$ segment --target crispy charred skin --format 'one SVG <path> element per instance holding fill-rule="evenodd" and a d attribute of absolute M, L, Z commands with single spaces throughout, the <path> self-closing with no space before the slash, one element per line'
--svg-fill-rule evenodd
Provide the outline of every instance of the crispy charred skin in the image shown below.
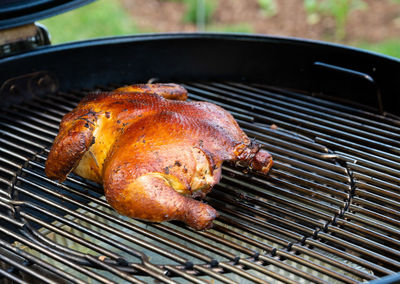
<path fill-rule="evenodd" d="M 96 114 L 90 111 L 84 109 L 80 109 L 68 114 L 63 119 L 60 126 L 60 130 L 54 142 L 46 163 L 45 171 L 47 176 L 52 179 L 55 179 L 60 181 L 64 181 L 69 173 L 75 168 L 82 157 L 86 152 L 94 141 L 93 136 L 93 132 L 96 125 Z"/>
<path fill-rule="evenodd" d="M 45 171 L 50 178 L 63 181 L 72 170 L 78 175 L 104 185 L 106 197 L 111 206 L 123 215 L 148 221 L 159 222 L 170 220 L 180 220 L 196 230 L 209 229 L 218 214 L 212 207 L 192 198 L 196 197 L 203 198 L 219 180 L 223 161 L 236 161 L 256 171 L 267 174 L 272 164 L 272 157 L 247 137 L 230 114 L 218 106 L 205 102 L 185 102 L 187 95 L 186 89 L 174 84 L 148 84 L 124 87 L 109 93 L 90 94 L 70 113 L 63 118 L 58 135 L 49 154 Z"/>

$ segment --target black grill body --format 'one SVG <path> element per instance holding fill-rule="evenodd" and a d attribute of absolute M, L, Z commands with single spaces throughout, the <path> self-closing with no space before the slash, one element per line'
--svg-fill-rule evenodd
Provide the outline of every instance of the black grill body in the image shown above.
<path fill-rule="evenodd" d="M 256 82 L 315 94 L 321 93 L 351 102 L 355 102 L 398 115 L 400 102 L 398 91 L 400 87 L 398 76 L 400 69 L 398 60 L 342 46 L 318 42 L 293 39 L 256 36 L 209 34 L 169 34 L 167 35 L 150 35 L 97 40 L 40 48 L 39 50 L 11 57 L 1 61 L 0 81 L 4 82 L 10 78 L 38 71 L 45 70 L 55 74 L 59 81 L 61 89 L 69 89 L 90 88 L 102 82 L 146 81 L 149 77 L 172 81 L 211 80 L 220 81 Z"/>
<path fill-rule="evenodd" d="M 182 282 L 201 283 L 205 280 L 222 282 L 353 283 L 381 278 L 390 275 L 393 280 L 400 269 L 400 193 L 400 95 L 400 62 L 394 59 L 342 46 L 302 40 L 261 36 L 210 34 L 167 34 L 103 39 L 48 47 L 2 59 L 0 63 L 1 100 L 0 133 L 0 247 L 2 252 L 0 272 L 3 277 L 18 282 L 84 281 L 149 282 L 152 278 L 167 283 Z M 44 162 L 63 115 L 72 109 L 84 95 L 93 90 L 109 90 L 122 85 L 150 80 L 182 83 L 188 90 L 190 100 L 206 100 L 220 105 L 232 113 L 249 137 L 255 137 L 272 153 L 276 162 L 269 177 L 242 172 L 240 168 L 226 165 L 221 180 L 207 199 L 221 214 L 214 228 L 207 232 L 194 232 L 177 223 L 149 224 L 125 218 L 112 211 L 104 200 L 100 187 L 73 175 L 63 184 L 48 180 L 43 173 Z"/>

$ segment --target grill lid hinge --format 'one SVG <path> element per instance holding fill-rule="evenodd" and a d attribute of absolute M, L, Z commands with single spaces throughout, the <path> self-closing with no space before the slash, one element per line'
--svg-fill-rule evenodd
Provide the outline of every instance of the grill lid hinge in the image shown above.
<path fill-rule="evenodd" d="M 49 45 L 50 43 L 50 39 L 49 34 L 47 30 L 43 25 L 35 23 L 30 24 L 3 30 L 0 30 L 0 58 L 2 58 L 14 54 L 28 51 L 36 48 L 40 46 Z"/>

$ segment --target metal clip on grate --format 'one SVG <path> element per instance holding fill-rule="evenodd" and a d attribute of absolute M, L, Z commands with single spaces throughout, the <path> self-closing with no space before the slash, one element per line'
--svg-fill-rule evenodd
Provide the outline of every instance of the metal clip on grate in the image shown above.
<path fill-rule="evenodd" d="M 71 174 L 63 184 L 49 180 L 43 172 L 48 150 L 58 130 L 58 125 L 63 115 L 72 109 L 89 90 L 62 92 L 35 98 L 2 110 L 0 121 L 0 277 L 17 283 L 51 283 L 65 281 L 76 283 L 95 281 L 102 283 L 122 282 L 145 283 L 152 279 L 167 283 L 203 283 L 212 280 L 224 283 L 240 282 L 329 283 L 355 283 L 374 279 L 400 271 L 400 182 L 400 121 L 328 101 L 285 90 L 250 84 L 197 82 L 184 84 L 191 100 L 206 100 L 219 105 L 231 112 L 248 135 L 259 140 L 276 160 L 269 178 L 246 172 L 226 164 L 221 181 L 206 198 L 221 214 L 212 230 L 204 232 L 195 232 L 177 223 L 150 224 L 123 217 L 114 212 L 106 202 L 98 186 Z M 104 91 L 113 87 L 98 87 Z"/>

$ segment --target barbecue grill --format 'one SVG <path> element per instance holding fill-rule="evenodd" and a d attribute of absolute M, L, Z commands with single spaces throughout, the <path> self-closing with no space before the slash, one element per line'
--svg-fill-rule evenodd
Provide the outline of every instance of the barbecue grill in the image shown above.
<path fill-rule="evenodd" d="M 400 173 L 400 62 L 395 59 L 343 46 L 297 39 L 250 35 L 204 34 L 155 34 L 102 39 L 52 46 L 36 47 L 32 50 L 9 55 L 0 60 L 1 107 L 0 122 L 0 280 L 5 283 L 123 283 L 253 283 L 355 283 L 373 280 L 391 284 L 400 279 Z M 177 222 L 148 223 L 124 217 L 113 211 L 104 199 L 101 187 L 72 174 L 64 183 L 53 182 L 44 175 L 44 164 L 63 115 L 73 109 L 87 93 L 97 90 L 110 90 L 126 84 L 149 81 L 181 83 L 189 92 L 189 99 L 210 101 L 230 111 L 249 137 L 254 137 L 274 156 L 275 164 L 268 177 L 245 171 L 238 166 L 225 164 L 221 181 L 205 199 L 221 213 L 210 231 L 196 232 Z"/>

